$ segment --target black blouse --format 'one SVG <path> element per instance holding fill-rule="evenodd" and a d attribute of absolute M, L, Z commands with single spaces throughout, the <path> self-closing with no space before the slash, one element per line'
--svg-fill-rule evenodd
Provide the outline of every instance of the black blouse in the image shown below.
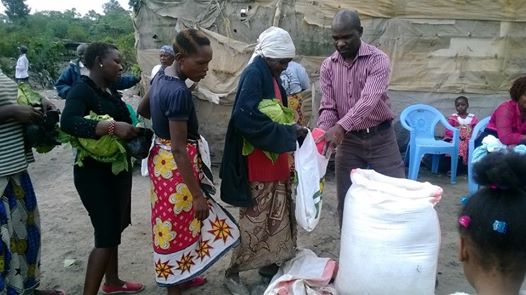
<path fill-rule="evenodd" d="M 132 123 L 130 115 L 126 105 L 122 100 L 121 95 L 117 92 L 113 90 L 111 94 L 101 89 L 87 76 L 82 76 L 72 87 L 68 93 L 65 106 L 61 118 L 61 126 L 62 130 L 71 135 L 83 138 L 97 138 L 95 130 L 98 121 L 84 118 L 84 116 L 89 115 L 91 111 L 99 115 L 110 115 L 114 120 L 123 122 Z"/>

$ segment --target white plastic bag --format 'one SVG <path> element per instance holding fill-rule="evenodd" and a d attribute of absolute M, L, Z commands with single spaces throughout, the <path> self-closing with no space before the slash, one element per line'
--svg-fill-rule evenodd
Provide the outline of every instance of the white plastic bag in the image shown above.
<path fill-rule="evenodd" d="M 327 295 L 336 293 L 333 287 L 329 285 L 337 266 L 335 261 L 329 258 L 323 258 L 319 257 L 312 251 L 308 249 L 302 249 L 297 252 L 295 257 L 289 261 L 285 262 L 280 268 L 278 272 L 274 277 L 264 293 L 264 295 L 279 295 L 283 294 L 292 295 L 301 295 L 322 294 Z"/>
<path fill-rule="evenodd" d="M 346 195 L 341 236 L 339 269 L 335 284 L 338 294 L 358 294 L 383 295 L 388 294 L 421 295 L 434 294 L 440 239 L 439 221 L 434 206 L 441 199 L 442 189 L 429 183 L 422 183 L 410 180 L 388 177 L 371 170 L 356 169 L 351 172 L 352 185 Z"/>
<path fill-rule="evenodd" d="M 328 159 L 323 156 L 319 153 L 312 135 L 309 131 L 301 147 L 298 146 L 294 154 L 295 168 L 297 180 L 296 195 L 295 216 L 299 225 L 307 231 L 311 231 L 315 228 L 319 221 L 322 204 L 322 197 L 323 181 L 328 163 Z"/>
<path fill-rule="evenodd" d="M 198 141 L 198 146 L 201 159 L 205 165 L 211 169 L 211 157 L 209 147 L 209 145 L 205 138 L 201 135 L 199 140 Z"/>

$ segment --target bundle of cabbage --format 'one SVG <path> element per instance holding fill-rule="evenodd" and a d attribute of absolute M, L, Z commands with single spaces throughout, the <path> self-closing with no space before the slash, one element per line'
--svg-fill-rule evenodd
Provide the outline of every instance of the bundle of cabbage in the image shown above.
<path fill-rule="evenodd" d="M 32 90 L 31 86 L 27 83 L 22 82 L 18 84 L 17 104 L 18 103 L 19 104 L 32 106 L 33 107 L 41 107 L 41 100 L 42 98 L 40 94 L 33 90 Z"/>
<path fill-rule="evenodd" d="M 129 165 L 126 150 L 123 142 L 113 135 L 105 135 L 97 139 L 84 138 L 80 138 L 69 135 L 62 132 L 61 137 L 62 142 L 69 142 L 73 147 L 77 149 L 77 156 L 75 164 L 81 167 L 83 166 L 83 161 L 86 157 L 90 157 L 98 161 L 106 163 L 111 163 L 112 167 L 112 173 L 116 175 L 123 171 L 129 171 Z M 92 112 L 84 118 L 99 121 L 113 120 L 113 118 L 108 115 L 98 115 Z"/>
<path fill-rule="evenodd" d="M 28 146 L 33 147 L 39 153 L 46 153 L 52 150 L 56 146 L 61 144 L 58 139 L 59 129 L 58 123 L 59 121 L 59 110 L 48 110 L 42 118 L 34 122 L 25 125 L 25 141 Z M 42 108 L 42 96 L 31 88 L 31 86 L 27 83 L 21 82 L 18 86 L 17 102 L 18 104 L 30 106 L 34 108 Z"/>
<path fill-rule="evenodd" d="M 258 105 L 258 110 L 267 116 L 274 122 L 281 124 L 288 125 L 292 125 L 296 123 L 295 121 L 294 112 L 290 108 L 283 106 L 280 100 L 276 99 L 263 99 Z M 242 154 L 246 156 L 250 154 L 254 151 L 254 146 L 245 139 L 244 138 Z M 266 151 L 262 151 L 272 162 L 276 161 L 279 155 L 280 154 L 272 152 Z"/>

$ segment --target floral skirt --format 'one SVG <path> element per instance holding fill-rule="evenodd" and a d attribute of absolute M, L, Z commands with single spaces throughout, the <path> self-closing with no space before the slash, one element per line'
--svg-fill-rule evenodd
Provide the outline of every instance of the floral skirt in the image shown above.
<path fill-rule="evenodd" d="M 296 224 L 293 210 L 294 206 L 291 196 L 291 189 L 288 181 L 278 181 L 274 182 L 250 182 L 252 198 L 254 199 L 254 205 L 249 208 L 240 208 L 239 216 L 239 223 L 241 234 L 241 243 L 238 247 L 234 249 L 230 266 L 226 273 L 235 273 L 246 270 L 255 269 L 275 263 L 279 264 L 290 259 L 295 256 L 297 235 Z"/>
<path fill-rule="evenodd" d="M 157 283 L 162 286 L 171 286 L 180 284 L 193 279 L 207 269 L 232 247 L 238 244 L 240 235 L 238 227 L 231 215 L 215 202 L 212 198 L 215 188 L 209 185 L 211 174 L 208 167 L 201 160 L 198 147 L 196 142 L 188 143 L 187 148 L 188 156 L 193 165 L 194 174 L 207 198 L 210 210 L 208 218 L 201 222 L 194 217 L 194 211 L 192 205 L 192 196 L 181 175 L 178 170 L 169 146 L 169 141 L 156 139 L 156 142 L 149 154 L 148 163 L 149 174 L 152 186 L 151 197 L 151 215 L 155 270 Z"/>
<path fill-rule="evenodd" d="M 18 174 L 5 177 L 0 177 L 0 192 L 2 192 L 2 197 L 0 203 L 0 294 L 24 294 L 30 290 L 34 289 L 39 285 L 40 265 L 40 248 L 41 244 L 39 210 L 38 212 L 37 202 L 31 180 L 27 172 L 23 172 Z"/>

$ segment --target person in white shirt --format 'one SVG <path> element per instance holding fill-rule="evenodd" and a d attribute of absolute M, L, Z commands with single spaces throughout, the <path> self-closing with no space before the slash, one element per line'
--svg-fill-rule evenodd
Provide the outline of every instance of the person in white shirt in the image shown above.
<path fill-rule="evenodd" d="M 26 56 L 26 54 L 28 50 L 26 46 L 21 46 L 20 45 L 19 50 L 21 54 L 18 59 L 16 64 L 15 73 L 15 79 L 17 83 L 24 82 L 28 82 L 29 78 L 28 69 L 29 71 L 29 62 Z"/>

